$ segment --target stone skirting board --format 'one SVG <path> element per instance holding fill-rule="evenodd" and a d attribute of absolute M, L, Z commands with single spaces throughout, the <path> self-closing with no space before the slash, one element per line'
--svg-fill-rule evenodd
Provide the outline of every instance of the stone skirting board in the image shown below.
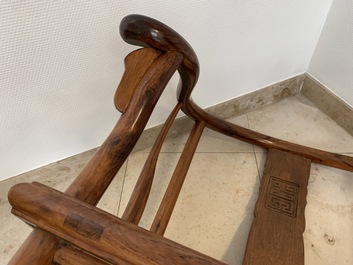
<path fill-rule="evenodd" d="M 293 96 L 299 93 L 303 84 L 305 77 L 305 73 L 300 75 L 296 76 L 274 84 L 244 95 L 219 104 L 206 109 L 207 112 L 220 118 L 225 119 L 235 116 L 240 115 L 245 113 L 256 109 L 263 106 L 275 103 L 283 99 L 288 97 Z M 195 99 L 196 104 L 198 99 Z"/>
<path fill-rule="evenodd" d="M 311 101 L 314 105 L 333 119 L 338 124 L 345 129 L 353 136 L 353 109 L 308 74 L 302 74 L 297 76 L 277 83 L 220 104 L 207 108 L 206 111 L 214 115 L 224 119 L 235 116 L 240 115 L 258 108 L 267 105 L 277 102 L 285 98 L 301 93 Z M 145 130 L 141 136 L 134 150 L 139 151 L 151 147 L 155 140 L 162 126 L 160 125 Z M 189 131 L 193 125 L 193 121 L 184 116 L 175 120 L 167 136 L 173 138 L 184 132 Z M 94 153 L 95 149 L 78 154 L 72 157 L 81 157 L 86 155 L 90 156 Z M 42 167 L 46 168 L 47 166 Z"/>
<path fill-rule="evenodd" d="M 299 75 L 274 84 L 244 95 L 219 104 L 204 109 L 209 113 L 220 118 L 225 119 L 235 116 L 240 115 L 263 106 L 277 102 L 287 97 L 293 96 L 299 93 L 303 84 L 305 78 L 305 74 Z M 135 148 L 135 150 L 142 150 L 151 146 L 162 126 L 160 125 L 148 129 L 144 131 Z M 175 120 L 172 127 L 167 137 L 174 137 L 183 132 L 189 131 L 193 123 L 188 117 L 182 117 Z M 194 100 L 197 104 L 197 99 Z"/>
<path fill-rule="evenodd" d="M 337 124 L 343 128 L 349 133 L 353 136 L 353 108 L 341 99 L 334 94 L 322 84 L 320 83 L 310 75 L 306 73 L 303 87 L 302 85 L 301 93 L 306 97 L 319 109 L 324 113 L 334 120 Z"/>

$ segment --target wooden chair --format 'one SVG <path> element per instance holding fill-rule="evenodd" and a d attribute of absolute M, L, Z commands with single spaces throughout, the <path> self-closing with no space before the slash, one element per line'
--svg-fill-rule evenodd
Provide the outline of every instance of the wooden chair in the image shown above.
<path fill-rule="evenodd" d="M 126 70 L 116 91 L 115 100 L 116 107 L 122 114 L 111 133 L 86 166 L 64 193 L 58 191 L 38 183 L 24 183 L 15 185 L 9 192 L 9 200 L 12 206 L 12 212 L 35 228 L 12 259 L 9 264 L 28 264 L 32 265 L 55 264 L 225 264 L 212 258 L 163 237 L 165 231 L 194 153 L 204 128 L 207 127 L 218 132 L 255 145 L 269 149 L 266 165 L 255 210 L 255 217 L 250 231 L 243 264 L 304 264 L 303 234 L 305 222 L 304 212 L 310 166 L 312 162 L 346 170 L 353 171 L 353 158 L 319 150 L 284 141 L 249 130 L 212 116 L 195 104 L 190 96 L 199 74 L 198 59 L 190 45 L 177 33 L 167 26 L 151 18 L 138 15 L 130 15 L 123 19 L 120 26 L 120 34 L 127 43 L 144 47 L 129 54 L 125 59 Z M 178 102 L 166 121 L 151 150 L 122 218 L 118 218 L 95 207 L 98 202 L 137 142 L 163 90 L 177 69 L 181 78 L 178 89 Z M 181 110 L 194 121 L 194 125 L 156 215 L 149 231 L 140 228 L 138 224 L 145 207 L 151 187 L 158 157 L 163 141 L 177 114 Z"/>

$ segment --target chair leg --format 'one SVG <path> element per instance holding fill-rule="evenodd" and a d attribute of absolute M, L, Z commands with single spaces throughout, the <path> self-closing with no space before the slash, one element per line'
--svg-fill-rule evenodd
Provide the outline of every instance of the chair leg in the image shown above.
<path fill-rule="evenodd" d="M 48 233 L 44 231 L 39 228 L 35 228 L 27 238 L 25 242 L 21 246 L 20 248 L 12 258 L 8 264 L 9 265 L 36 265 L 51 264 L 57 247 L 62 241 L 58 238 L 53 235 Z"/>

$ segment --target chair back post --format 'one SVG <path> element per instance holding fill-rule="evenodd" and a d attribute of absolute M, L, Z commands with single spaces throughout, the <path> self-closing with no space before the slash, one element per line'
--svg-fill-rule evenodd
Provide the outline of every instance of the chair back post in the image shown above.
<path fill-rule="evenodd" d="M 145 47 L 150 47 L 155 49 L 164 53 L 166 52 L 175 51 L 183 55 L 183 59 L 178 69 L 181 79 L 178 91 L 178 100 L 182 102 L 186 99 L 185 98 L 190 96 L 192 90 L 196 84 L 199 74 L 199 63 L 195 52 L 188 42 L 179 34 L 171 28 L 155 19 L 145 16 L 135 14 L 127 16 L 121 21 L 120 28 L 120 34 L 124 41 L 130 44 Z"/>

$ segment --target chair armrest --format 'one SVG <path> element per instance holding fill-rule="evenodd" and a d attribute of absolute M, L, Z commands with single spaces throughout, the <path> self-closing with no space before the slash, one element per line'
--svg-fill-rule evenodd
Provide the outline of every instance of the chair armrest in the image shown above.
<path fill-rule="evenodd" d="M 75 246 L 113 264 L 122 260 L 129 263 L 139 265 L 174 264 L 182 265 L 185 264 L 202 265 L 209 264 L 220 265 L 225 263 L 218 261 L 203 254 L 132 224 L 99 209 L 51 188 L 39 183 L 22 183 L 14 186 L 9 192 L 9 201 L 13 207 L 12 212 L 19 217 L 34 225 L 71 243 Z"/>

